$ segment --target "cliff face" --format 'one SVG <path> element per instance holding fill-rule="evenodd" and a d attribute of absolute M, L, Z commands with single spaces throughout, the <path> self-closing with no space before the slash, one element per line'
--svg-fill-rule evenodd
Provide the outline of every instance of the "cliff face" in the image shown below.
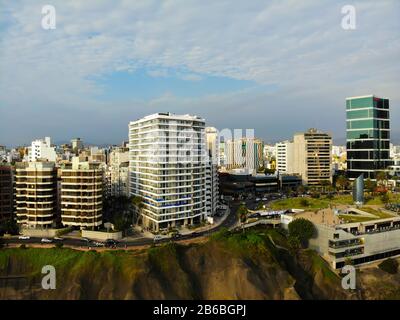
<path fill-rule="evenodd" d="M 276 248 L 270 240 L 271 236 L 282 242 L 282 237 L 274 231 L 259 230 L 235 235 L 221 234 L 204 243 L 188 246 L 169 244 L 140 251 L 127 251 L 83 252 L 65 248 L 39 249 L 31 248 L 0 249 L 0 299 L 349 299 L 355 296 L 341 289 L 339 278 L 328 269 L 324 261 L 311 251 L 304 251 L 294 257 L 285 250 Z M 53 265 L 56 269 L 56 290 L 41 289 L 41 268 L 45 265 Z M 18 275 L 24 278 L 9 278 Z"/>

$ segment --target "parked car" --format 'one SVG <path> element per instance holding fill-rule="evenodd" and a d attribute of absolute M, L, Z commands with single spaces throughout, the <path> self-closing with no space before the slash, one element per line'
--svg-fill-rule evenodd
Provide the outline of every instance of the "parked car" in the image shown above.
<path fill-rule="evenodd" d="M 30 236 L 26 236 L 22 235 L 17 238 L 20 240 L 29 240 L 30 238 Z"/>
<path fill-rule="evenodd" d="M 106 245 L 104 243 L 100 242 L 94 242 L 93 245 L 97 247 L 103 247 Z"/>
<path fill-rule="evenodd" d="M 42 238 L 41 241 L 43 243 L 51 243 L 54 242 L 50 239 L 46 238 Z"/>
<path fill-rule="evenodd" d="M 60 237 L 54 237 L 53 239 L 57 241 L 63 241 L 64 239 Z"/>
<path fill-rule="evenodd" d="M 107 239 L 105 242 L 105 246 L 109 247 L 116 246 L 118 243 L 119 242 L 113 239 Z"/>
<path fill-rule="evenodd" d="M 161 235 L 155 235 L 153 240 L 155 241 L 159 241 L 163 239 L 163 236 Z"/>
<path fill-rule="evenodd" d="M 174 233 L 173 232 L 172 237 L 173 239 L 177 239 L 181 237 L 182 235 L 178 232 Z"/>

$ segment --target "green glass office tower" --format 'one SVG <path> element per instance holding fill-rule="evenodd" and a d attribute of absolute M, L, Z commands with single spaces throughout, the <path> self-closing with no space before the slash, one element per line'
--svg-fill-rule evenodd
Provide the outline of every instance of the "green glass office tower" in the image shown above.
<path fill-rule="evenodd" d="M 370 95 L 368 96 L 346 98 L 347 138 L 347 169 L 349 178 L 354 179 L 363 174 L 365 179 L 369 178 L 374 180 L 377 171 L 385 170 L 391 164 L 390 157 L 390 139 L 389 100 Z"/>

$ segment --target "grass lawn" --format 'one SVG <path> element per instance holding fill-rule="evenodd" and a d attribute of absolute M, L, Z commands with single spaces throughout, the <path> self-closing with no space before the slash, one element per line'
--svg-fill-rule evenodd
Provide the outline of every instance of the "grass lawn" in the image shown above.
<path fill-rule="evenodd" d="M 367 217 L 363 216 L 351 215 L 339 215 L 339 218 L 343 220 L 346 223 L 363 222 L 379 219 L 377 218 Z"/>
<path fill-rule="evenodd" d="M 295 208 L 300 209 L 312 209 L 327 208 L 329 204 L 328 200 L 323 199 L 305 198 L 298 197 L 300 198 L 291 198 L 279 200 L 275 201 L 270 204 L 271 209 L 275 210 L 279 210 Z M 306 201 L 308 203 L 303 203 Z"/>
<path fill-rule="evenodd" d="M 291 198 L 274 201 L 270 204 L 271 209 L 276 210 L 290 209 L 294 208 L 299 209 L 310 209 L 310 210 L 327 208 L 330 204 L 333 205 L 352 205 L 353 203 L 352 195 L 336 195 L 331 200 L 324 196 L 321 196 L 321 198 L 313 198 L 309 197 L 301 198 L 302 197 L 295 198 Z M 370 197 L 366 197 L 366 205 L 383 205 L 380 196 Z M 389 193 L 389 198 L 393 201 L 395 200 L 393 195 Z M 378 212 L 379 215 L 383 213 Z M 308 203 L 304 203 L 305 200 Z"/>

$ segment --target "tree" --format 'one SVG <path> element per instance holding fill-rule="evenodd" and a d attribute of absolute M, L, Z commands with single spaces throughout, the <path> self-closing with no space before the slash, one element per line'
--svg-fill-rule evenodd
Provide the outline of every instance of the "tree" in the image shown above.
<path fill-rule="evenodd" d="M 369 178 L 367 180 L 366 178 L 364 185 L 365 185 L 365 189 L 368 191 L 366 192 L 373 193 L 376 187 L 376 183 Z"/>
<path fill-rule="evenodd" d="M 136 223 L 138 223 L 141 216 L 142 211 L 144 207 L 144 202 L 142 197 L 138 196 L 133 196 L 135 197 L 132 197 L 131 201 L 135 209 L 136 218 L 135 216 Z"/>
<path fill-rule="evenodd" d="M 297 237 L 302 244 L 305 245 L 309 239 L 313 237 L 315 233 L 315 228 L 313 224 L 313 223 L 306 219 L 302 218 L 298 218 L 289 223 L 288 228 L 290 237 Z"/>
<path fill-rule="evenodd" d="M 237 211 L 237 215 L 239 219 L 239 221 L 243 223 L 246 222 L 247 218 L 248 210 L 245 204 L 243 202 L 239 207 Z"/>
<path fill-rule="evenodd" d="M 382 193 L 381 198 L 380 196 L 382 203 L 386 204 L 389 203 L 390 199 L 388 194 L 389 193 L 386 192 Z"/>
<path fill-rule="evenodd" d="M 15 235 L 19 234 L 19 227 L 15 220 L 16 219 L 11 218 L 10 219 L 3 221 L 0 225 L 0 235 L 2 235 L 6 233 L 10 234 Z"/>
<path fill-rule="evenodd" d="M 260 210 L 264 208 L 264 204 L 261 202 L 260 201 L 257 205 L 256 210 Z"/>
<path fill-rule="evenodd" d="M 376 173 L 376 179 L 378 183 L 379 186 L 382 186 L 386 185 L 387 177 L 387 173 L 384 171 L 380 171 Z"/>
<path fill-rule="evenodd" d="M 349 181 L 346 176 L 342 175 L 340 175 L 336 180 L 336 187 L 341 189 L 342 192 L 346 189 L 349 183 Z"/>
<path fill-rule="evenodd" d="M 331 185 L 330 181 L 326 180 L 320 180 L 320 182 L 319 183 L 322 189 L 323 190 L 321 191 L 325 193 L 327 188 L 327 187 Z"/>
<path fill-rule="evenodd" d="M 294 255 L 297 254 L 298 250 L 301 246 L 301 243 L 298 237 L 294 236 L 290 236 L 288 237 L 288 241 L 289 249 L 290 253 Z"/>
<path fill-rule="evenodd" d="M 299 185 L 297 188 L 297 192 L 300 194 L 304 194 L 306 190 L 304 186 L 303 185 Z"/>

